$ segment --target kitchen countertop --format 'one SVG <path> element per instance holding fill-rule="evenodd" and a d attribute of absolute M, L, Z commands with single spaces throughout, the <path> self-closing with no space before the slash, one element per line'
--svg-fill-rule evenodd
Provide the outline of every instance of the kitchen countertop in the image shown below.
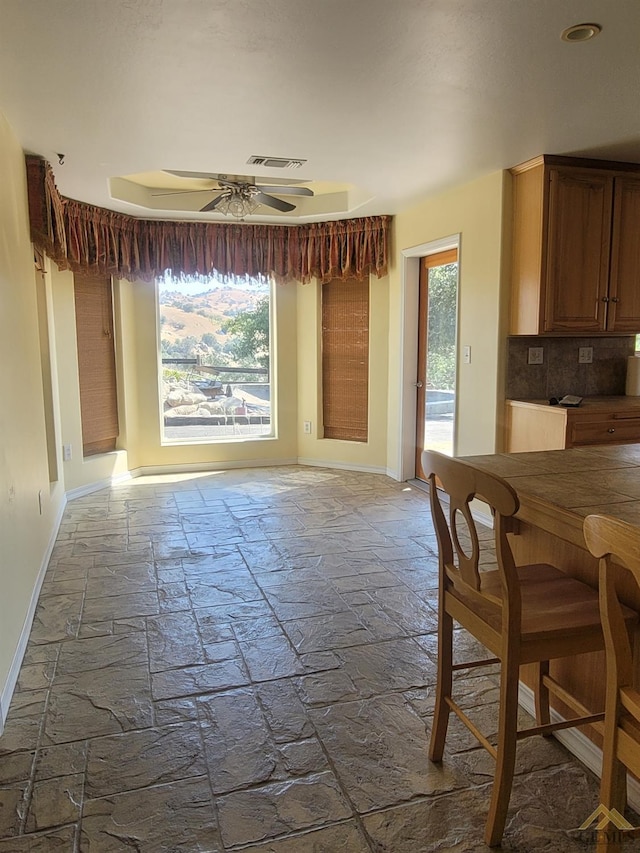
<path fill-rule="evenodd" d="M 507 403 L 533 407 L 553 408 L 559 411 L 584 412 L 595 414 L 602 412 L 607 412 L 614 409 L 619 411 L 632 410 L 640 410 L 640 397 L 636 396 L 603 396 L 599 397 L 584 397 L 579 407 L 550 406 L 549 400 L 521 399 L 510 399 L 506 400 Z"/>
<path fill-rule="evenodd" d="M 562 450 L 487 455 L 463 457 L 464 461 L 486 469 L 506 479 L 517 490 L 521 505 L 517 516 L 584 548 L 582 521 L 588 515 L 594 513 L 606 514 L 640 526 L 640 444 L 624 444 L 611 446 L 593 446 Z"/>

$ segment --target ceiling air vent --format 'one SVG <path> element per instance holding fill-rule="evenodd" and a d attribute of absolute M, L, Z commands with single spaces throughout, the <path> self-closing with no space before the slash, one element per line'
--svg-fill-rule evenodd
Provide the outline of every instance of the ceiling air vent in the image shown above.
<path fill-rule="evenodd" d="M 294 159 L 273 157 L 259 156 L 253 156 L 249 157 L 248 164 L 261 166 L 269 168 L 299 168 L 308 161 L 302 159 Z"/>

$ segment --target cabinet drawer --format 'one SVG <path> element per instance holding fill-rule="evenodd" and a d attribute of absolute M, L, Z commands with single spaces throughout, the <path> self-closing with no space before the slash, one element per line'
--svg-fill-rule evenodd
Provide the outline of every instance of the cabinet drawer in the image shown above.
<path fill-rule="evenodd" d="M 570 429 L 570 446 L 600 444 L 618 442 L 640 442 L 640 418 L 622 418 L 596 421 L 586 421 L 573 423 Z"/>

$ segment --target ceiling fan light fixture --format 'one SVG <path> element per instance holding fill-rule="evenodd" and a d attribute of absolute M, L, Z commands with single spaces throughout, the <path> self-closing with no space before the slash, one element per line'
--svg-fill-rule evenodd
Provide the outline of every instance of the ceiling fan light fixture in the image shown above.
<path fill-rule="evenodd" d="M 254 212 L 260 204 L 253 198 L 251 192 L 241 190 L 230 190 L 228 194 L 216 205 L 216 211 L 228 216 L 232 216 L 240 221 Z"/>
<path fill-rule="evenodd" d="M 584 23 L 571 26 L 562 31 L 561 35 L 561 39 L 566 42 L 574 43 L 587 41 L 592 39 L 600 33 L 602 29 L 600 25 L 593 23 Z"/>

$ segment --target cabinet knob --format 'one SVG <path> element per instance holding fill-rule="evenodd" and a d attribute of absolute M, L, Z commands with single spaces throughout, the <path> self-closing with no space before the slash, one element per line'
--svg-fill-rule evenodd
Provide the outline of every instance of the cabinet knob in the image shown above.
<path fill-rule="evenodd" d="M 611 434 L 613 434 L 615 432 L 615 428 L 611 428 L 613 427 L 609 428 L 608 428 L 607 432 Z"/>
<path fill-rule="evenodd" d="M 604 296 L 603 298 L 602 296 L 602 301 L 606 303 L 608 303 L 610 301 L 608 296 Z"/>
<path fill-rule="evenodd" d="M 619 298 L 617 297 L 612 297 L 610 301 L 614 303 L 618 303 L 619 302 Z"/>

